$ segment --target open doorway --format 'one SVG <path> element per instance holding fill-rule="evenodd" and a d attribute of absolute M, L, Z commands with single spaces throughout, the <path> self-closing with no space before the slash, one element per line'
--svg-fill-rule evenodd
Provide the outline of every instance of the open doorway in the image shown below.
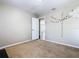
<path fill-rule="evenodd" d="M 45 40 L 45 20 L 44 19 L 40 19 L 40 39 Z"/>

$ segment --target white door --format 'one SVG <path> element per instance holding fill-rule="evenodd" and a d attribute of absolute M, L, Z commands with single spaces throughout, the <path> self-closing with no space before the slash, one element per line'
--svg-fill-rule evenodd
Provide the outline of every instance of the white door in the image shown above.
<path fill-rule="evenodd" d="M 40 20 L 40 39 L 45 40 L 45 20 Z"/>
<path fill-rule="evenodd" d="M 39 39 L 39 19 L 37 18 L 32 18 L 32 40 Z"/>

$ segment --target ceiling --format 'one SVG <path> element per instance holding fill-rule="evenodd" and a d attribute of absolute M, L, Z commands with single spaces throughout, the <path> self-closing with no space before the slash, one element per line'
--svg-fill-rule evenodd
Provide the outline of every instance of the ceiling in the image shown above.
<path fill-rule="evenodd" d="M 37 16 L 43 15 L 47 13 L 52 10 L 55 10 L 56 8 L 56 10 L 65 6 L 66 5 L 73 4 L 79 1 L 77 0 L 2 0 L 3 2 L 3 3 L 13 6 L 20 8 L 27 11 L 28 12 L 29 12 Z"/>

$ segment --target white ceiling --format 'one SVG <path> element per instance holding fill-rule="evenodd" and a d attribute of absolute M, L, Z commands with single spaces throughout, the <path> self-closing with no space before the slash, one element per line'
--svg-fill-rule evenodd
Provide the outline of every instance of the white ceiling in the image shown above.
<path fill-rule="evenodd" d="M 71 3 L 74 4 L 73 2 L 75 1 L 79 1 L 77 0 L 3 0 L 1 1 L 5 1 L 3 2 L 9 5 L 11 5 L 17 7 L 22 8 L 22 9 L 32 13 L 32 14 L 40 16 L 39 15 L 47 14 L 46 13 L 50 11 L 51 11 L 52 8 L 54 8 L 58 9 L 62 7 Z"/>

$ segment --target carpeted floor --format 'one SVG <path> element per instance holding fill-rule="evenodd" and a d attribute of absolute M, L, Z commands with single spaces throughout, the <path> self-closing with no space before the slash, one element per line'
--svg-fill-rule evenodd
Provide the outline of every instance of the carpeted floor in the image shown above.
<path fill-rule="evenodd" d="M 13 58 L 17 57 L 18 58 L 39 58 L 37 57 L 42 58 L 73 58 L 77 57 L 75 58 L 79 57 L 79 49 L 74 48 L 62 45 L 54 43 L 48 42 L 49 41 L 40 40 L 37 40 L 33 41 L 25 43 L 11 47 L 7 48 L 6 49 L 8 56 Z"/>

